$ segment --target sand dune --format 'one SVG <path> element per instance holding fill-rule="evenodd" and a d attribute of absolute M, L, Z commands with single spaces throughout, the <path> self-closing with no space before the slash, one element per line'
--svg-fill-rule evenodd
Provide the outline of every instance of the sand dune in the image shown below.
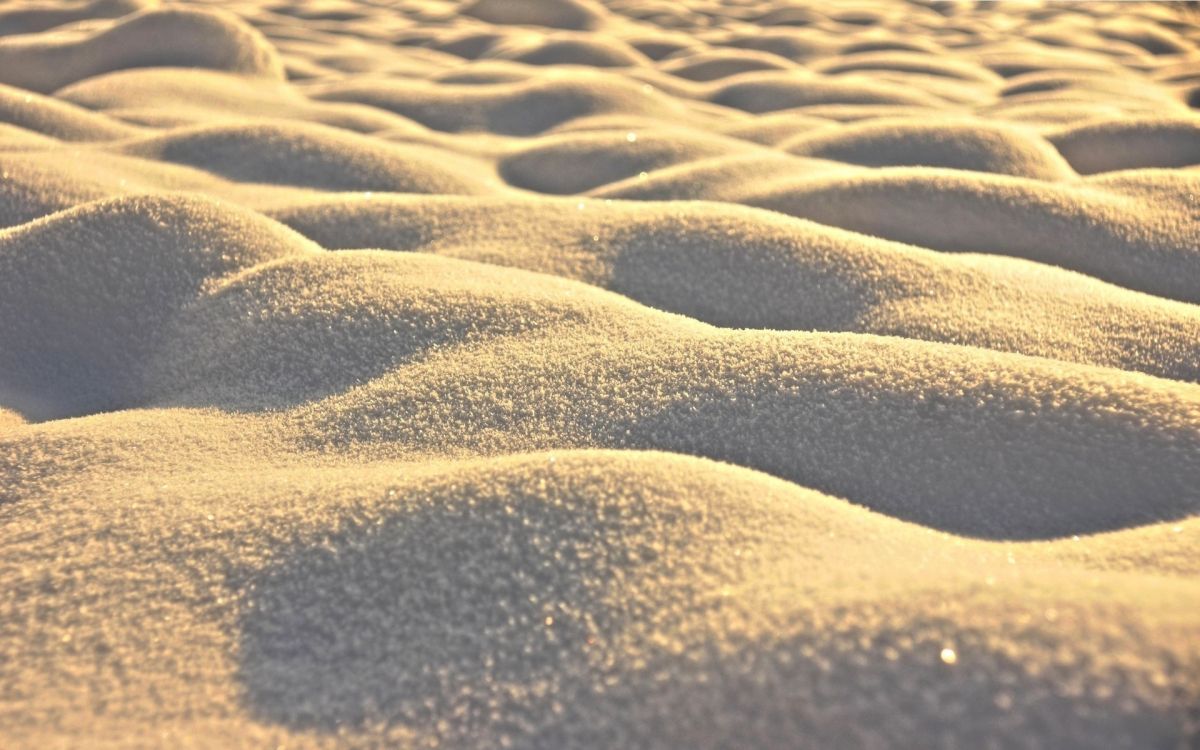
<path fill-rule="evenodd" d="M 712 747 L 1194 747 L 1200 739 L 1200 559 L 1195 541 L 1200 494 L 1200 24 L 1183 5 L 731 2 L 636 0 L 288 1 L 19 0 L 0 9 L 0 581 L 0 745 L 6 747 Z"/>

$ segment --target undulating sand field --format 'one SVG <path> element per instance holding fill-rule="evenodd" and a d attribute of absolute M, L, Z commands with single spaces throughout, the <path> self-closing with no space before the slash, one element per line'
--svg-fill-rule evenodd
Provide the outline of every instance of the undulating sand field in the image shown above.
<path fill-rule="evenodd" d="M 153 0 L 10 0 L 0 6 L 0 748 L 1173 748 L 1200 748 L 1200 10 L 1173 3 L 784 2 L 779 0 L 347 0 L 158 3 Z"/>

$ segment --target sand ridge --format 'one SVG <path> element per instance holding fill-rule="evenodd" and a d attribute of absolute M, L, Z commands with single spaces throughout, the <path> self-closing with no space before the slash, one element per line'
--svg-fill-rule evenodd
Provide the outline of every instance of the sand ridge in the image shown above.
<path fill-rule="evenodd" d="M 1200 113 L 1200 22 L 1186 7 L 1154 3 L 1024 4 L 602 0 L 213 1 L 23 0 L 0 9 L 0 585 L 0 745 L 7 747 L 1071 747 L 1188 748 L 1200 741 L 1200 554 Z"/>

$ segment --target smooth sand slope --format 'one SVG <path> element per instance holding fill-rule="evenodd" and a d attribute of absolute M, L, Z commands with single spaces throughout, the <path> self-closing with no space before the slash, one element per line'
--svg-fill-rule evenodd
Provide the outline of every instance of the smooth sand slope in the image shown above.
<path fill-rule="evenodd" d="M 574 0 L 199 2 L 17 0 L 0 8 L 0 588 L 0 747 L 572 748 L 1193 748 L 1200 743 L 1200 16 L 1182 5 Z"/>

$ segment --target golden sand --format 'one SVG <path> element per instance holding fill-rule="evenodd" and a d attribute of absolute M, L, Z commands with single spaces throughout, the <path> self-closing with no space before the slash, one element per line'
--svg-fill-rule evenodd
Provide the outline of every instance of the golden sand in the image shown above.
<path fill-rule="evenodd" d="M 17 0 L 0 6 L 0 717 L 0 747 L 900 748 L 1194 748 L 1200 739 L 1200 17 L 1181 4 L 506 0 L 203 2 Z"/>

